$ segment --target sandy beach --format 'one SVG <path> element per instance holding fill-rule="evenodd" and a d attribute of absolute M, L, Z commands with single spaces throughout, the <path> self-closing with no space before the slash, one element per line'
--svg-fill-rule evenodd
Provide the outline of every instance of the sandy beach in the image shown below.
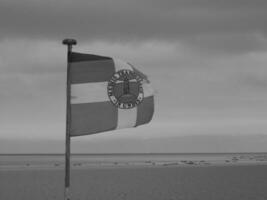
<path fill-rule="evenodd" d="M 267 199 L 267 167 L 265 154 L 255 155 L 227 155 L 230 159 L 216 159 L 216 156 L 209 156 L 204 160 L 196 160 L 197 156 L 187 156 L 192 159 L 183 160 L 184 156 L 178 156 L 181 160 L 172 161 L 168 160 L 159 162 L 155 162 L 155 159 L 149 160 L 142 162 L 118 162 L 118 158 L 114 157 L 115 162 L 110 162 L 106 163 L 100 162 L 95 163 L 85 162 L 81 162 L 81 158 L 73 158 L 71 174 L 71 188 L 73 200 L 118 200 L 122 199 L 137 200 L 215 200 L 263 200 Z M 50 159 L 46 158 L 49 162 L 40 161 L 25 162 L 16 158 L 16 162 L 7 162 L 2 158 L 0 173 L 0 200 L 27 200 L 31 199 L 38 200 L 59 200 L 63 199 L 64 183 L 64 166 L 58 158 Z"/>
<path fill-rule="evenodd" d="M 224 200 L 222 199 L 233 200 L 262 200 L 267 199 L 267 180 L 266 165 L 259 166 L 255 165 L 247 166 L 217 166 L 195 167 L 180 167 L 174 166 L 162 167 L 115 167 L 79 169 L 73 169 L 71 174 L 72 192 L 72 199 L 79 200 L 118 200 L 122 199 L 137 200 L 165 200 L 194 200 L 192 199 L 201 200 Z M 0 172 L 0 186 L 1 190 L 0 195 L 0 200 L 27 200 L 31 199 L 40 200 L 44 200 L 53 199 L 58 200 L 63 199 L 63 185 L 64 175 L 63 170 L 58 169 L 40 170 L 13 170 L 9 171 L 5 170 Z"/>

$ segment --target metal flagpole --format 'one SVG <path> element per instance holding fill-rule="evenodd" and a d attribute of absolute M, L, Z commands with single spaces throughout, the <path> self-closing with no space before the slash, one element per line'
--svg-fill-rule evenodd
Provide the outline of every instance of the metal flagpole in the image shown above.
<path fill-rule="evenodd" d="M 62 42 L 62 44 L 67 45 L 68 54 L 67 55 L 67 78 L 66 97 L 66 132 L 65 151 L 65 184 L 64 199 L 66 200 L 70 200 L 70 138 L 70 124 L 71 120 L 70 99 L 70 58 L 72 49 L 72 45 L 76 45 L 77 43 L 75 39 L 64 39 Z"/>

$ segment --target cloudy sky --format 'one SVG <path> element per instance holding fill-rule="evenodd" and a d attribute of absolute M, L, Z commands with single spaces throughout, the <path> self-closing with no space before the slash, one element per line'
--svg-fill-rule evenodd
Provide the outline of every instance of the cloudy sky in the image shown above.
<path fill-rule="evenodd" d="M 149 125 L 138 128 L 103 133 L 92 136 L 85 136 L 73 139 L 74 144 L 86 140 L 90 144 L 106 145 L 99 152 L 109 151 L 119 144 L 131 144 L 130 150 L 124 145 L 118 152 L 128 152 L 140 149 L 140 141 L 145 152 L 163 151 L 164 147 L 158 141 L 153 144 L 153 140 L 164 140 L 167 147 L 170 139 L 182 140 L 185 136 L 198 139 L 186 140 L 190 145 L 189 151 L 198 151 L 199 138 L 213 141 L 214 137 L 235 137 L 236 142 L 231 146 L 241 146 L 231 151 L 246 151 L 245 145 L 248 151 L 267 151 L 267 147 L 258 149 L 259 142 L 267 141 L 267 28 L 266 24 L 267 14 L 267 1 L 263 0 L 152 0 L 78 0 L 74 1 L 66 0 L 49 1 L 33 0 L 1 0 L 0 5 L 0 111 L 0 140 L 6 145 L 1 145 L 0 152 L 48 152 L 35 142 L 37 141 L 45 147 L 55 141 L 59 141 L 61 145 L 53 148 L 52 152 L 63 152 L 64 148 L 65 126 L 66 49 L 61 43 L 62 39 L 69 37 L 77 39 L 78 45 L 74 47 L 75 51 L 111 56 L 128 61 L 148 75 L 156 90 L 156 111 L 153 120 Z M 229 149 L 229 141 L 224 139 L 221 145 L 222 151 Z M 217 151 L 216 145 L 202 151 Z M 170 151 L 184 151 L 173 145 Z M 245 138 L 249 138 L 243 143 L 238 141 Z M 86 152 L 90 150 L 83 147 L 81 151 Z M 23 146 L 25 140 L 32 141 Z M 265 142 L 261 146 L 267 146 Z M 108 144 L 112 144 L 109 150 Z"/>

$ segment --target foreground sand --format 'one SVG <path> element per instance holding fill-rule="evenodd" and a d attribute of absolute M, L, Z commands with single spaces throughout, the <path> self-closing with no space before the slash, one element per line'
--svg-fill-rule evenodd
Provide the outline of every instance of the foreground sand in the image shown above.
<path fill-rule="evenodd" d="M 247 165 L 225 166 L 195 166 L 191 167 L 181 166 L 154 166 L 103 167 L 73 168 L 71 176 L 72 190 L 72 200 L 118 200 L 122 199 L 137 200 L 221 200 L 267 200 L 267 165 Z M 33 169 L 26 169 L 0 170 L 0 200 L 50 200 L 55 199 L 59 200 L 63 199 L 63 188 L 64 172 L 63 168 L 58 168 L 40 169 L 37 168 Z"/>

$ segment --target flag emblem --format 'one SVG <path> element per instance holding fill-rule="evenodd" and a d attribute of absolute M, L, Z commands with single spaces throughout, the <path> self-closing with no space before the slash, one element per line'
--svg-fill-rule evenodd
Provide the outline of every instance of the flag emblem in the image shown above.
<path fill-rule="evenodd" d="M 136 106 L 142 102 L 144 96 L 142 84 L 142 78 L 135 73 L 134 71 L 128 70 L 124 69 L 126 70 L 121 70 L 115 73 L 112 77 L 108 83 L 108 95 L 111 102 L 116 106 L 121 109 L 130 109 Z"/>

